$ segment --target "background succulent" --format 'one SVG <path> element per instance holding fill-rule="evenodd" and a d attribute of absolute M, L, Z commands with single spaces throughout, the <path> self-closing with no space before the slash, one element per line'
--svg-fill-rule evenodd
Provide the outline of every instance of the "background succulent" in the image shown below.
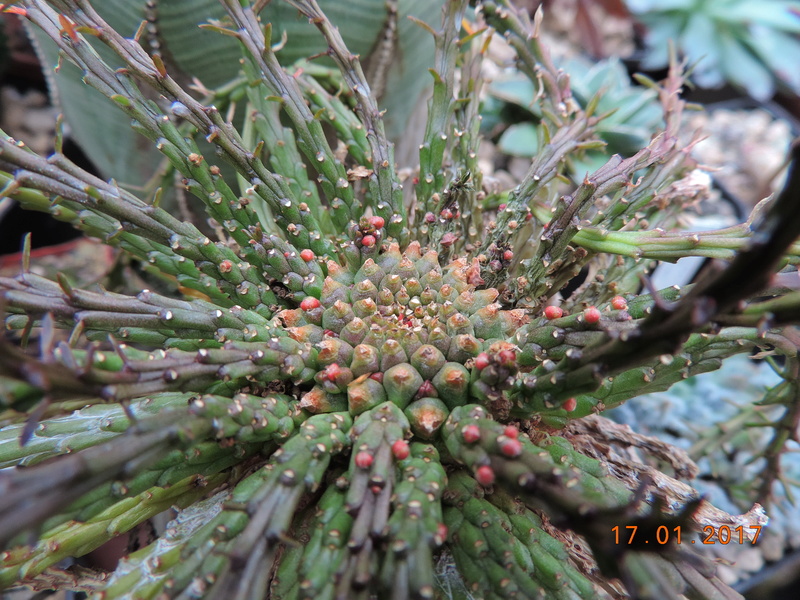
<path fill-rule="evenodd" d="M 777 88 L 784 87 L 796 93 L 800 90 L 799 68 L 800 44 L 796 36 L 800 31 L 800 3 L 794 0 L 768 0 L 756 3 L 743 0 L 625 0 L 629 10 L 647 29 L 645 37 L 646 53 L 642 66 L 646 68 L 664 68 L 668 62 L 668 49 L 670 42 L 694 65 L 692 77 L 701 87 L 718 87 L 727 82 L 745 90 L 751 96 L 760 100 L 770 99 Z"/>
<path fill-rule="evenodd" d="M 3 194 L 34 210 L 46 211 L 132 256 L 166 286 L 132 295 L 35 275 L 26 254 L 19 277 L 0 279 L 8 335 L 0 344 L 0 466 L 15 467 L 0 478 L 0 586 L 72 587 L 106 598 L 427 598 L 439 596 L 494 598 L 738 597 L 687 544 L 649 544 L 658 533 L 729 527 L 747 543 L 767 520 L 758 504 L 743 515 L 730 515 L 702 500 L 685 482 L 697 471 L 688 457 L 641 436 L 622 435 L 597 413 L 720 365 L 723 358 L 758 347 L 786 355 L 785 385 L 770 397 L 780 411 L 768 455 L 779 458 L 798 421 L 795 337 L 785 326 L 800 319 L 794 271 L 799 257 L 796 203 L 800 174 L 792 170 L 785 190 L 744 224 L 717 232 L 683 234 L 673 228 L 681 212 L 702 193 L 687 175 L 695 166 L 676 138 L 682 107 L 678 67 L 657 90 L 666 129 L 626 159 L 615 154 L 565 195 L 562 186 L 569 160 L 599 146 L 597 97 L 582 107 L 571 94 L 568 75 L 555 68 L 527 16 L 506 2 L 483 2 L 474 20 L 465 22 L 466 2 L 447 2 L 434 36 L 433 94 L 419 151 L 419 172 L 401 182 L 378 104 L 357 57 L 313 0 L 288 1 L 319 29 L 335 67 L 279 64 L 270 25 L 257 15 L 267 2 L 224 0 L 225 16 L 204 26 L 239 41 L 248 119 L 239 129 L 214 104 L 229 91 L 199 88 L 192 95 L 173 78 L 159 54 L 116 31 L 84 0 L 25 0 L 9 7 L 44 31 L 89 84 L 111 100 L 171 163 L 182 188 L 205 206 L 215 240 L 159 206 L 162 190 L 143 196 L 79 170 L 59 152 L 42 159 L 11 139 L 0 140 Z M 480 64 L 490 33 L 483 23 L 505 36 L 518 55 L 519 69 L 540 86 L 543 142 L 524 179 L 497 209 L 486 206 L 478 167 Z M 127 556 L 112 574 L 57 567 L 62 558 L 83 555 L 172 507 L 179 512 L 157 539 Z M 648 290 L 646 274 L 653 262 L 692 255 L 727 260 L 693 287 Z M 615 448 L 633 445 L 670 460 L 664 469 L 614 462 Z M 629 544 L 613 534 L 635 525 L 641 537 Z M 571 295 L 560 291 L 584 268 L 586 279 Z M 782 477 L 774 459 L 764 483 Z M 114 52 L 112 64 L 94 46 Z M 222 160 L 237 172 L 226 179 Z"/>
<path fill-rule="evenodd" d="M 559 67 L 569 74 L 573 98 L 583 107 L 596 100 L 598 114 L 607 115 L 597 124 L 596 133 L 606 143 L 605 147 L 587 151 L 583 157 L 574 161 L 571 169 L 574 177 L 581 177 L 585 172 L 594 170 L 605 162 L 609 154 L 631 155 L 647 144 L 649 140 L 663 125 L 662 112 L 656 91 L 651 88 L 631 84 L 625 66 L 616 58 L 592 62 L 583 57 L 577 56 L 557 62 Z M 538 126 L 543 115 L 538 113 L 537 90 L 535 83 L 517 71 L 511 71 L 495 78 L 487 87 L 489 98 L 482 114 L 489 130 L 505 121 L 509 121 L 497 140 L 498 149 L 513 156 L 532 157 L 537 154 L 542 136 Z M 524 117 L 517 114 L 512 117 L 506 114 L 509 105 L 524 111 Z"/>
<path fill-rule="evenodd" d="M 724 577 L 725 581 L 739 581 L 739 589 L 751 587 L 751 580 L 742 581 L 762 570 L 766 561 L 777 561 L 800 546 L 800 531 L 796 519 L 795 495 L 800 465 L 796 442 L 789 442 L 788 451 L 777 457 L 770 447 L 774 442 L 772 423 L 782 415 L 781 405 L 775 406 L 768 400 L 787 386 L 779 373 L 785 373 L 781 367 L 740 355 L 724 361 L 721 368 L 677 384 L 667 391 L 650 396 L 640 396 L 609 412 L 608 416 L 618 422 L 629 425 L 639 433 L 655 436 L 674 447 L 684 449 L 698 466 L 698 475 L 691 485 L 717 507 L 732 513 L 745 510 L 764 497 L 771 495 L 769 527 L 763 532 L 762 542 L 758 547 L 735 545 L 710 545 L 707 550 L 732 563 Z M 782 482 L 762 475 L 777 467 L 783 474 Z M 778 577 L 772 577 L 774 587 L 788 585 Z M 758 579 L 766 579 L 767 572 L 759 572 Z"/>

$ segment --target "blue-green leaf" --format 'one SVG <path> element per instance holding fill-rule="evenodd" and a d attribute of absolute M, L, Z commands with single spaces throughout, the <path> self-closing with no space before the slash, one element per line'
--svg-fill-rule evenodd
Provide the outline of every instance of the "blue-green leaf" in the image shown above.
<path fill-rule="evenodd" d="M 746 89 L 749 95 L 759 100 L 768 100 L 774 93 L 774 80 L 764 64 L 743 46 L 728 38 L 722 38 L 722 67 L 728 79 L 733 83 Z"/>
<path fill-rule="evenodd" d="M 527 122 L 510 126 L 501 136 L 498 142 L 498 148 L 503 152 L 512 156 L 531 157 L 537 153 L 539 146 L 539 136 L 538 129 L 531 123 Z"/>

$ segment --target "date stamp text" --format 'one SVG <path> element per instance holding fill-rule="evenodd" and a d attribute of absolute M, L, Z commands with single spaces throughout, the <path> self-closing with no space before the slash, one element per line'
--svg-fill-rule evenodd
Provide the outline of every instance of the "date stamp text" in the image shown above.
<path fill-rule="evenodd" d="M 720 544 L 726 545 L 732 542 L 742 544 L 749 542 L 756 544 L 761 532 L 762 526 L 758 525 L 730 527 L 725 524 L 717 527 L 707 526 L 703 527 L 701 539 L 684 540 L 683 543 Z M 670 528 L 663 525 L 658 527 L 653 536 L 648 535 L 646 540 L 641 533 L 637 538 L 638 525 L 629 525 L 624 527 L 616 526 L 611 529 L 615 536 L 615 543 L 629 545 L 645 543 L 651 543 L 665 545 L 671 542 L 682 544 L 682 530 L 681 526 Z"/>

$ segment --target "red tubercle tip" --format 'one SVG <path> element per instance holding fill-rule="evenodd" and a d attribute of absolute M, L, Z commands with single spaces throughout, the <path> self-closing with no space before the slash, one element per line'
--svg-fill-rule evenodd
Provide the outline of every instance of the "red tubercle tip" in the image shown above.
<path fill-rule="evenodd" d="M 229 260 L 223 260 L 219 265 L 218 269 L 222 273 L 230 273 L 233 267 L 233 263 Z"/>
<path fill-rule="evenodd" d="M 594 306 L 590 306 L 583 311 L 584 319 L 586 323 L 594 324 L 600 321 L 601 315 L 600 311 Z"/>
<path fill-rule="evenodd" d="M 430 381 L 426 380 L 419 388 L 417 394 L 415 395 L 417 399 L 427 397 L 437 397 L 438 393 L 436 389 Z"/>
<path fill-rule="evenodd" d="M 611 305 L 615 310 L 626 310 L 628 307 L 627 302 L 624 297 L 618 295 L 611 299 Z"/>
<path fill-rule="evenodd" d="M 511 458 L 519 456 L 522 451 L 522 444 L 518 439 L 505 437 L 505 438 L 500 440 L 498 445 L 501 453 L 505 456 Z"/>
<path fill-rule="evenodd" d="M 381 372 L 375 372 L 377 373 L 372 373 L 369 377 L 379 383 L 383 383 L 383 373 Z"/>
<path fill-rule="evenodd" d="M 508 349 L 503 349 L 498 354 L 498 359 L 500 363 L 507 366 L 512 365 L 516 362 L 516 355 L 515 351 Z"/>
<path fill-rule="evenodd" d="M 484 352 L 479 353 L 474 360 L 474 365 L 478 370 L 482 370 L 489 365 L 490 361 L 488 354 Z"/>
<path fill-rule="evenodd" d="M 546 319 L 551 320 L 557 319 L 563 317 L 563 309 L 557 306 L 549 306 L 545 307 L 544 311 L 544 315 Z"/>
<path fill-rule="evenodd" d="M 364 235 L 361 240 L 362 245 L 365 247 L 371 247 L 375 245 L 376 243 L 376 239 L 374 236 L 370 235 Z"/>
<path fill-rule="evenodd" d="M 573 412 L 577 407 L 577 402 L 576 398 L 572 397 L 564 402 L 562 406 L 563 409 L 568 412 Z"/>
<path fill-rule="evenodd" d="M 379 216 L 374 216 L 370 218 L 370 224 L 376 229 L 380 229 L 384 227 L 385 225 L 385 219 Z"/>
<path fill-rule="evenodd" d="M 441 544 L 445 542 L 447 538 L 449 532 L 447 526 L 443 523 L 439 523 L 437 527 L 436 539 L 437 543 Z"/>
<path fill-rule="evenodd" d="M 475 443 L 479 440 L 481 436 L 480 429 L 477 425 L 465 425 L 462 430 L 462 436 L 465 442 L 469 444 Z"/>
<path fill-rule="evenodd" d="M 368 469 L 372 465 L 374 458 L 369 452 L 361 451 L 356 454 L 355 459 L 355 464 L 358 468 L 363 469 Z"/>
<path fill-rule="evenodd" d="M 506 437 L 513 439 L 517 439 L 519 435 L 519 431 L 516 427 L 510 426 L 506 426 L 503 433 Z"/>
<path fill-rule="evenodd" d="M 475 474 L 475 478 L 478 482 L 480 484 L 485 487 L 491 486 L 495 480 L 495 474 L 493 470 L 490 466 L 486 465 L 482 465 L 476 469 Z"/>
<path fill-rule="evenodd" d="M 440 216 L 446 220 L 449 220 L 453 218 L 453 214 L 451 210 L 445 208 L 440 212 Z"/>
<path fill-rule="evenodd" d="M 310 262 L 314 260 L 315 256 L 314 252 L 309 249 L 305 249 L 300 252 L 300 257 L 306 262 Z"/>
<path fill-rule="evenodd" d="M 398 461 L 406 459 L 410 453 L 408 442 L 402 439 L 397 439 L 392 445 L 392 452 L 394 456 Z"/>
<path fill-rule="evenodd" d="M 514 255 L 513 251 L 509 250 L 505 250 L 503 254 L 503 258 L 505 261 L 509 261 L 513 260 L 514 256 Z"/>
<path fill-rule="evenodd" d="M 291 256 L 291 252 L 286 251 L 286 252 L 283 253 L 285 258 L 289 258 Z"/>
<path fill-rule="evenodd" d="M 327 366 L 323 371 L 325 378 L 332 382 L 336 380 L 342 372 L 341 368 L 338 364 L 334 363 Z"/>
<path fill-rule="evenodd" d="M 300 308 L 305 311 L 309 311 L 320 307 L 321 305 L 320 301 L 314 297 L 310 296 L 303 299 L 300 304 Z"/>

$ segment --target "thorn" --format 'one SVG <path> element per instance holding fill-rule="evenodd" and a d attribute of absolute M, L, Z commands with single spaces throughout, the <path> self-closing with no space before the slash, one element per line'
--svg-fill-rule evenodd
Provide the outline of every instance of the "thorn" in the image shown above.
<path fill-rule="evenodd" d="M 73 288 L 64 273 L 60 272 L 57 275 L 57 281 L 63 292 L 72 299 L 73 293 Z"/>
<path fill-rule="evenodd" d="M 41 362 L 46 364 L 52 362 L 54 345 L 55 345 L 55 325 L 53 317 L 51 313 L 46 313 L 42 321 L 41 327 L 40 348 L 40 358 Z"/>
<path fill-rule="evenodd" d="M 151 58 L 155 67 L 159 74 L 163 78 L 167 78 L 167 73 L 166 68 L 160 55 L 154 53 Z"/>
<path fill-rule="evenodd" d="M 24 446 L 29 442 L 40 419 L 51 402 L 50 396 L 45 396 L 37 405 L 29 415 L 21 432 L 20 437 L 20 446 Z"/>
<path fill-rule="evenodd" d="M 133 37 L 133 40 L 138 43 L 139 43 L 142 35 L 145 31 L 149 22 L 144 18 L 140 23 L 138 28 Z"/>
<path fill-rule="evenodd" d="M 23 350 L 27 349 L 30 337 L 31 332 L 34 325 L 34 319 L 31 317 L 29 317 L 22 332 L 21 337 L 20 345 Z"/>
<path fill-rule="evenodd" d="M 77 361 L 75 360 L 75 356 L 71 349 L 68 345 L 63 342 L 59 342 L 58 346 L 59 354 L 61 361 L 66 367 L 72 371 L 76 372 L 79 370 Z"/>
<path fill-rule="evenodd" d="M 78 43 L 79 39 L 77 33 L 75 29 L 75 24 L 65 16 L 59 13 L 58 18 L 59 22 L 62 27 L 61 33 L 66 33 L 73 43 Z"/>
<path fill-rule="evenodd" d="M 657 291 L 652 283 L 651 279 L 640 273 L 639 278 L 642 284 L 653 299 L 655 306 L 665 312 L 671 312 L 673 308 L 672 304 L 665 301 L 659 296 Z"/>
<path fill-rule="evenodd" d="M 59 113 L 56 119 L 55 129 L 54 152 L 59 155 L 63 154 L 63 114 Z"/>
<path fill-rule="evenodd" d="M 130 362 L 128 358 L 124 352 L 122 345 L 111 335 L 109 335 L 108 338 L 109 343 L 111 344 L 115 352 L 121 359 L 126 370 L 130 368 Z"/>
<path fill-rule="evenodd" d="M 3 3 L 0 7 L 4 13 L 15 14 L 23 17 L 27 17 L 27 11 L 25 8 L 16 6 L 7 6 Z"/>
<path fill-rule="evenodd" d="M 90 373 L 92 369 L 94 361 L 95 355 L 99 347 L 99 346 L 95 341 L 87 347 L 85 357 L 85 362 L 83 367 L 78 374 L 79 377 L 83 377 Z"/>
<path fill-rule="evenodd" d="M 124 399 L 119 402 L 120 406 L 122 407 L 123 411 L 130 422 L 129 430 L 131 428 L 138 430 L 139 422 L 137 418 L 134 414 L 131 408 L 129 399 Z"/>
<path fill-rule="evenodd" d="M 407 18 L 415 24 L 425 30 L 435 38 L 438 37 L 437 32 L 429 25 L 424 21 L 415 17 L 409 15 Z"/>
<path fill-rule="evenodd" d="M 22 273 L 30 273 L 31 242 L 31 233 L 29 232 L 25 234 L 23 239 L 22 260 Z"/>
<path fill-rule="evenodd" d="M 226 123 L 232 123 L 234 118 L 237 106 L 237 102 L 231 102 L 227 112 L 225 118 Z"/>

